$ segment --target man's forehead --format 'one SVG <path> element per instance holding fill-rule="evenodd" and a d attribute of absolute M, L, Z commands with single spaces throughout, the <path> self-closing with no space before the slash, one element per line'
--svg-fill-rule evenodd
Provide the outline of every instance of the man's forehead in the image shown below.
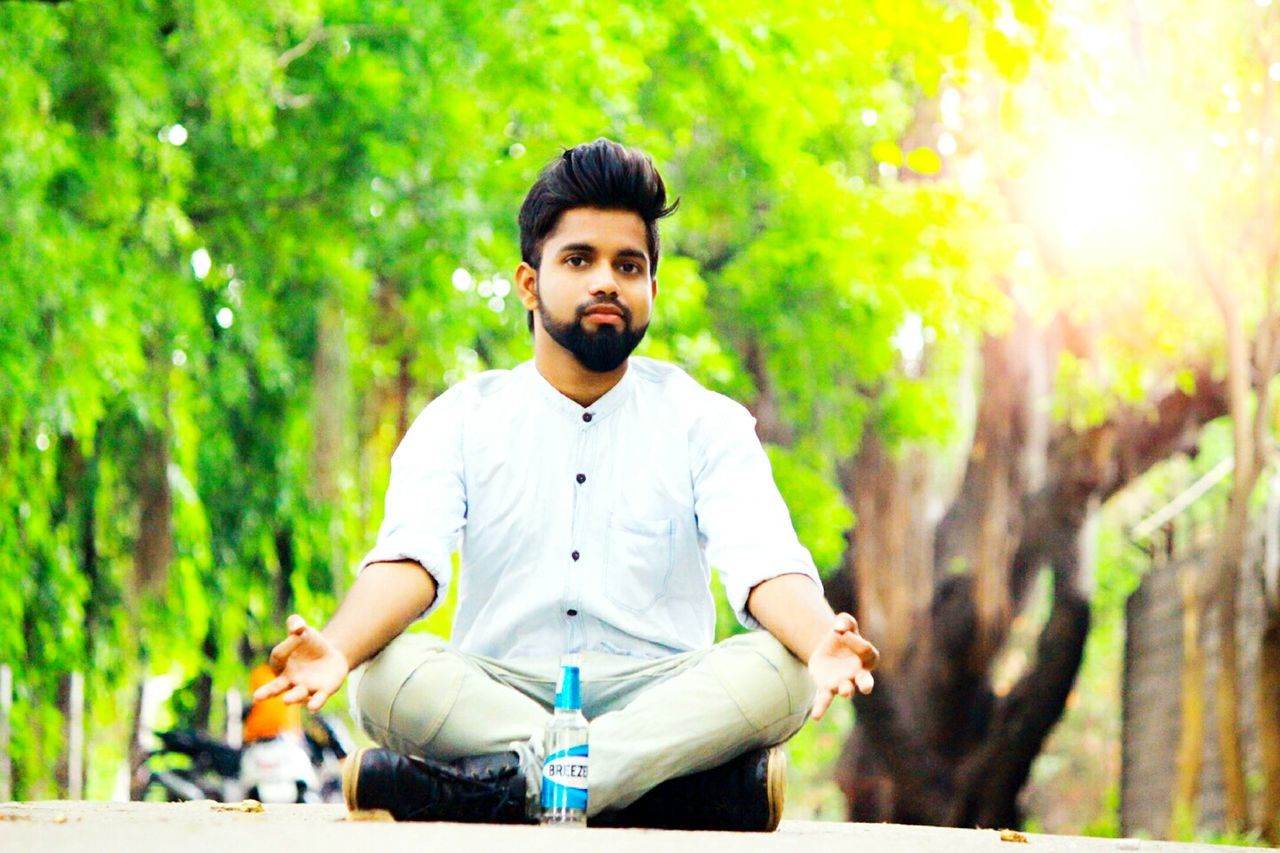
<path fill-rule="evenodd" d="M 636 249 L 648 256 L 646 230 L 641 216 L 631 211 L 582 207 L 568 209 L 561 215 L 555 227 L 547 236 L 544 248 L 555 252 L 560 246 L 575 245 L 589 245 L 601 251 L 615 251 L 621 249 Z"/>

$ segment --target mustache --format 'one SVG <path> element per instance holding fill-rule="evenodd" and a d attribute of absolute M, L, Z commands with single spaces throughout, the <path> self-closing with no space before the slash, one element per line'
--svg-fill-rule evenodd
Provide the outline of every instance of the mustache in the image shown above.
<path fill-rule="evenodd" d="M 632 320 L 632 311 L 618 299 L 612 296 L 602 296 L 578 306 L 575 312 L 576 320 L 580 321 L 584 319 L 589 312 L 597 306 L 606 305 L 616 308 L 621 312 L 625 327 L 630 327 Z"/>

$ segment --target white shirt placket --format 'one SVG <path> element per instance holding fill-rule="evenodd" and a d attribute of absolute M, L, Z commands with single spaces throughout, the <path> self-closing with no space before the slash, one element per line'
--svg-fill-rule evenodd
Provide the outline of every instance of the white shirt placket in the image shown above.
<path fill-rule="evenodd" d="M 572 470 L 564 473 L 573 479 L 572 518 L 570 535 L 571 549 L 562 599 L 562 614 L 566 627 L 566 647 L 571 653 L 587 649 L 585 617 L 581 605 L 588 567 L 599 567 L 600 555 L 592 552 L 597 543 L 587 541 L 587 532 L 593 528 L 588 514 L 592 511 L 592 502 L 587 491 L 588 473 L 597 431 L 593 422 L 595 414 L 589 411 L 583 413 L 578 423 L 575 437 Z"/>

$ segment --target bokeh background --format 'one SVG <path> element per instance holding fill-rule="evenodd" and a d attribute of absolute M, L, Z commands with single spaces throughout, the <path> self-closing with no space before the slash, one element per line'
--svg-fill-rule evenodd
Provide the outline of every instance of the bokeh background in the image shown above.
<path fill-rule="evenodd" d="M 3 2 L 0 11 L 0 791 L 12 798 L 125 796 L 144 728 L 186 725 L 221 733 L 290 611 L 323 623 L 377 532 L 391 452 L 418 411 L 457 379 L 529 358 L 530 340 L 510 279 L 519 258 L 515 211 L 539 167 L 567 146 L 604 135 L 650 152 L 682 206 L 664 225 L 659 303 L 643 354 L 671 361 L 751 407 L 800 535 L 823 570 L 832 604 L 853 611 L 886 654 L 878 689 L 794 740 L 788 817 L 905 821 L 1253 842 L 1280 841 L 1280 503 L 1276 499 L 1274 380 L 1280 366 L 1279 266 L 1280 9 L 1269 0 L 942 0 L 405 3 L 382 0 Z M 448 606 L 420 629 L 448 633 Z"/>

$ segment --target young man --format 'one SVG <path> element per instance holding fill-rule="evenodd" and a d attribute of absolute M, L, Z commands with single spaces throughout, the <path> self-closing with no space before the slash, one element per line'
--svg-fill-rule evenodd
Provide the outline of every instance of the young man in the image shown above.
<path fill-rule="evenodd" d="M 344 786 L 350 808 L 385 808 L 401 819 L 521 821 L 535 815 L 547 721 L 563 653 L 580 654 L 584 713 L 590 719 L 590 819 L 598 824 L 773 829 L 781 811 L 781 744 L 840 695 L 871 691 L 877 651 L 860 634 L 852 617 L 829 608 L 808 551 L 799 544 L 747 411 L 669 365 L 629 355 L 645 334 L 657 292 L 658 220 L 671 212 L 662 179 L 647 156 L 604 139 L 568 150 L 542 170 L 520 212 L 522 260 L 515 281 L 535 338 L 533 362 L 467 379 L 431 402 L 395 452 L 381 533 L 343 603 L 323 633 L 290 616 L 287 637 L 271 654 L 277 678 L 257 692 L 318 708 L 363 663 L 353 692 L 364 729 L 387 749 L 365 750 L 347 761 Z M 452 644 L 403 629 L 438 603 L 452 579 L 451 556 L 460 544 L 462 568 Z M 717 569 L 741 623 L 756 630 L 713 645 L 714 607 L 709 585 L 711 566 Z"/>

